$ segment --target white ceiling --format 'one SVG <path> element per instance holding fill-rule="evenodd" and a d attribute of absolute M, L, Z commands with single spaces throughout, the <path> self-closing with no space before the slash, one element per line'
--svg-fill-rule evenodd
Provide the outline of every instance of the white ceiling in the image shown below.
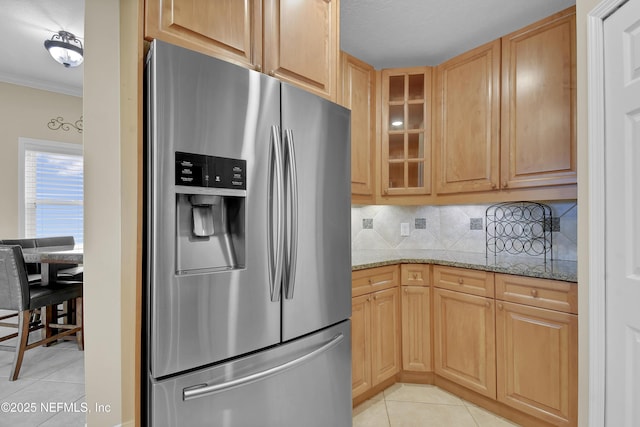
<path fill-rule="evenodd" d="M 575 0 L 341 0 L 341 49 L 379 69 L 425 65 L 436 65 L 451 57 L 522 27 L 537 20 L 575 4 Z M 43 46 L 44 42 L 61 29 L 73 33 L 84 43 L 84 0 L 0 0 L 0 37 L 4 42 L 0 44 L 0 81 L 18 84 L 82 97 L 82 81 L 83 65 L 76 68 L 66 68 L 54 61 Z"/>
<path fill-rule="evenodd" d="M 468 50 L 500 37 L 538 20 L 575 4 L 575 0 L 341 0 L 341 48 L 348 53 L 372 65 L 377 69 L 426 65 L 433 66 Z"/>
<path fill-rule="evenodd" d="M 0 81 L 23 85 L 82 97 L 83 65 L 75 68 L 66 68 L 54 60 L 44 47 L 44 42 L 60 30 L 71 32 L 84 43 L 84 0 L 0 0 L 0 37 L 3 41 L 0 45 Z"/>

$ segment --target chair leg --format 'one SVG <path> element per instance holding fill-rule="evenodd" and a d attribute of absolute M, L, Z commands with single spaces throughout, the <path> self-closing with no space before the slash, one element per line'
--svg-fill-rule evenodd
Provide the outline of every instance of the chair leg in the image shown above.
<path fill-rule="evenodd" d="M 19 319 L 18 328 L 19 328 L 17 340 L 18 341 L 10 376 L 9 381 L 15 381 L 18 377 L 23 359 L 24 353 L 26 349 L 29 335 L 29 326 L 31 314 L 31 310 L 26 310 L 19 313 Z"/>
<path fill-rule="evenodd" d="M 84 350 L 84 337 L 83 314 L 83 300 L 82 296 L 75 299 L 75 309 L 74 311 L 75 323 L 80 329 L 76 334 L 76 338 L 79 350 L 82 351 Z"/>
<path fill-rule="evenodd" d="M 44 327 L 42 334 L 42 340 L 46 339 L 54 335 L 52 329 L 49 325 L 52 323 L 54 318 L 53 313 L 53 306 L 48 306 L 40 308 L 44 313 L 43 319 Z M 45 346 L 49 346 L 46 343 Z"/>

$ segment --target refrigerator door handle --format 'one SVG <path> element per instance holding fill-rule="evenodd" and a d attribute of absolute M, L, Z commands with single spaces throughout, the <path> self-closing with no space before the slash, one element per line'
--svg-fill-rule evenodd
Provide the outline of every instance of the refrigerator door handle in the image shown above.
<path fill-rule="evenodd" d="M 289 240 L 288 244 L 289 250 L 285 286 L 287 299 L 292 299 L 294 294 L 295 277 L 297 260 L 298 232 L 298 195 L 296 159 L 294 147 L 293 131 L 290 129 L 285 129 L 285 135 L 286 147 L 287 151 L 289 188 L 291 212 L 291 223 L 289 227 Z"/>
<path fill-rule="evenodd" d="M 271 126 L 271 139 L 269 155 L 269 184 L 268 197 L 270 204 L 267 217 L 268 227 L 268 248 L 270 272 L 269 276 L 270 284 L 271 301 L 276 302 L 280 300 L 283 271 L 284 239 L 284 191 L 283 158 L 279 126 Z M 274 247 L 274 235 L 275 237 L 275 250 Z M 274 221 L 274 210 L 276 211 Z"/>
<path fill-rule="evenodd" d="M 183 389 L 183 400 L 185 401 L 200 398 L 246 385 L 259 381 L 293 368 L 305 363 L 321 354 L 330 350 L 338 345 L 344 338 L 344 334 L 340 333 L 331 339 L 308 353 L 295 359 L 276 366 L 263 371 L 229 381 L 217 384 L 200 384 L 193 386 L 187 387 Z"/>

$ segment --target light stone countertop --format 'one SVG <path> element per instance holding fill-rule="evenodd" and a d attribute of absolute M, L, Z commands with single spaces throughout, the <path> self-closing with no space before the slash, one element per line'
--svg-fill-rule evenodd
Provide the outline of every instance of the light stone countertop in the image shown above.
<path fill-rule="evenodd" d="M 412 250 L 383 249 L 379 250 L 357 250 L 352 252 L 352 271 L 402 263 L 422 263 L 458 267 L 532 277 L 558 280 L 577 283 L 577 261 L 554 260 L 545 262 L 540 258 L 525 256 L 489 256 L 487 259 L 486 254 L 439 250 Z"/>

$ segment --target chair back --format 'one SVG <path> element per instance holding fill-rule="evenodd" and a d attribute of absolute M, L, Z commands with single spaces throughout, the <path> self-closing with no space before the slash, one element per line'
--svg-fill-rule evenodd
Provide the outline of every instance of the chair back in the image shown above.
<path fill-rule="evenodd" d="M 56 236 L 52 237 L 47 237 L 35 238 L 35 243 L 36 247 L 64 246 L 71 246 L 75 245 L 75 241 L 73 236 Z"/>
<path fill-rule="evenodd" d="M 20 239 L 3 239 L 0 244 L 7 245 L 18 245 L 22 248 L 36 248 L 36 239 L 32 238 L 22 238 Z M 27 274 L 33 275 L 42 273 L 41 272 L 39 263 L 26 263 Z"/>
<path fill-rule="evenodd" d="M 23 311 L 29 307 L 30 298 L 28 278 L 21 247 L 18 245 L 0 245 L 0 309 L 19 311 Z"/>

